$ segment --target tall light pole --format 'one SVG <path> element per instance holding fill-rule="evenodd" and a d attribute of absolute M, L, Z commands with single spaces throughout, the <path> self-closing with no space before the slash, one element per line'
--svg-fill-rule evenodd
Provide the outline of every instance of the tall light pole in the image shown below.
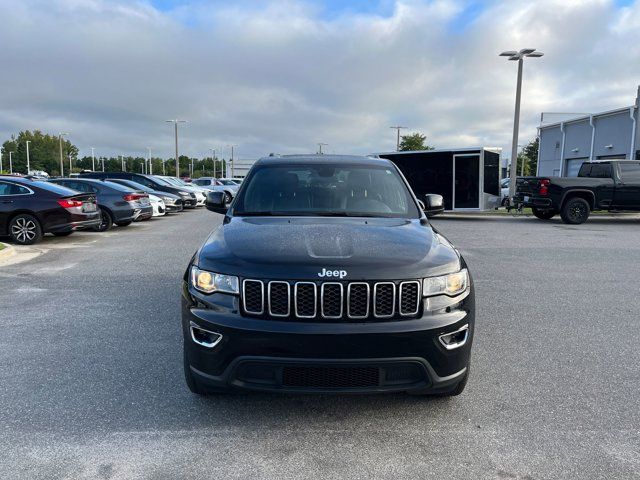
<path fill-rule="evenodd" d="M 11 151 L 9 153 L 9 164 L 10 174 L 13 174 L 12 163 L 12 154 L 15 152 Z"/>
<path fill-rule="evenodd" d="M 542 57 L 543 53 L 538 51 L 534 48 L 526 48 L 519 51 L 506 51 L 499 54 L 499 56 L 509 57 L 508 60 L 513 61 L 518 61 L 518 68 L 515 107 L 514 120 L 511 155 L 510 179 L 509 184 L 509 196 L 510 200 L 514 196 L 517 173 L 517 154 L 519 127 L 522 79 L 523 61 L 524 57 L 531 57 L 535 58 Z"/>
<path fill-rule="evenodd" d="M 89 147 L 91 148 L 92 166 L 92 171 L 95 171 L 95 159 L 94 152 L 95 148 L 93 147 Z"/>
<path fill-rule="evenodd" d="M 102 163 L 102 172 L 106 171 L 105 170 L 105 163 L 104 165 L 105 158 L 103 157 L 101 157 Z"/>
<path fill-rule="evenodd" d="M 400 143 L 400 130 L 403 129 L 407 129 L 408 127 L 398 125 L 396 126 L 392 126 L 389 128 L 394 129 L 395 129 L 397 133 L 397 140 L 396 147 L 396 151 L 399 151 Z"/>
<path fill-rule="evenodd" d="M 62 136 L 66 136 L 69 134 L 65 132 L 59 132 L 59 144 L 60 164 L 60 176 L 63 177 L 64 175 L 64 168 L 63 155 L 62 140 Z"/>
<path fill-rule="evenodd" d="M 175 124 L 174 125 L 175 143 L 175 156 L 176 170 L 176 174 L 175 176 L 179 178 L 180 176 L 179 165 L 178 142 L 178 123 L 186 123 L 186 120 L 173 119 L 171 120 L 166 120 L 166 122 Z"/>
<path fill-rule="evenodd" d="M 26 141 L 26 151 L 27 169 L 27 175 L 29 175 L 30 169 L 30 163 L 29 144 L 32 142 L 30 141 Z"/>
<path fill-rule="evenodd" d="M 3 170 L 2 161 L 2 155 L 4 151 L 4 148 L 2 147 L 0 147 L 0 173 L 1 175 Z"/>
<path fill-rule="evenodd" d="M 231 178 L 234 178 L 234 148 L 238 146 L 239 145 L 226 145 L 231 148 Z M 225 174 L 226 176 L 226 171 Z"/>
<path fill-rule="evenodd" d="M 119 156 L 121 160 L 121 170 L 122 172 L 126 172 L 126 167 L 124 157 L 123 155 L 119 155 Z"/>
<path fill-rule="evenodd" d="M 213 177 L 216 178 L 216 165 L 215 154 L 216 150 L 212 148 L 211 148 L 208 150 L 212 153 L 213 171 Z"/>
<path fill-rule="evenodd" d="M 71 153 L 68 153 L 69 167 L 69 175 L 71 175 L 72 171 L 72 160 Z"/>
<path fill-rule="evenodd" d="M 318 154 L 322 155 L 323 154 L 322 149 L 323 146 L 327 146 L 329 144 L 325 143 L 322 143 L 320 142 L 317 144 L 319 148 L 318 149 Z"/>
<path fill-rule="evenodd" d="M 148 165 L 149 163 L 148 172 L 149 174 L 153 174 L 152 170 L 151 151 L 152 150 L 151 147 L 147 147 L 148 153 Z"/>

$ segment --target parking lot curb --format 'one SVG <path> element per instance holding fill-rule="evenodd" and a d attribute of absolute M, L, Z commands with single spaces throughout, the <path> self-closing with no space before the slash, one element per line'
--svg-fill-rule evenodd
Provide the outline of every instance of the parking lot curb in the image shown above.
<path fill-rule="evenodd" d="M 16 252 L 14 247 L 8 244 L 0 242 L 0 243 L 4 248 L 0 250 L 0 261 L 8 258 L 14 255 L 15 255 Z"/>

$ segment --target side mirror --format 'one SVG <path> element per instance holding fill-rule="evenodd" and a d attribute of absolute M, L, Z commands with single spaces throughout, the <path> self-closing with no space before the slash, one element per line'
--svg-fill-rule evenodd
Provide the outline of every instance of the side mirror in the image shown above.
<path fill-rule="evenodd" d="M 444 205 L 443 196 L 436 194 L 425 194 L 425 205 L 424 212 L 429 218 L 444 212 Z"/>
<path fill-rule="evenodd" d="M 208 192 L 205 204 L 207 209 L 216 213 L 226 214 L 227 210 L 227 207 L 225 203 L 225 197 L 224 192 L 212 191 Z"/>

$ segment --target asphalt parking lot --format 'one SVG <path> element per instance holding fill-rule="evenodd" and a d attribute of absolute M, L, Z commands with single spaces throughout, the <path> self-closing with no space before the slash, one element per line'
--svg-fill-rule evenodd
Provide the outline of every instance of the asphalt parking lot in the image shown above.
<path fill-rule="evenodd" d="M 640 221 L 637 216 L 616 219 L 594 218 L 576 227 L 528 218 L 440 218 L 433 223 L 463 252 L 476 282 L 478 313 L 470 382 L 462 396 L 452 399 L 425 399 L 396 394 L 376 396 L 286 396 L 258 394 L 198 398 L 190 393 L 183 382 L 179 298 L 180 279 L 191 255 L 223 217 L 201 210 L 116 229 L 104 235 L 84 231 L 67 238 L 45 237 L 40 254 L 20 263 L 0 264 L 0 478 L 222 478 L 496 478 L 501 479 L 640 478 L 640 322 L 638 266 L 640 262 Z"/>

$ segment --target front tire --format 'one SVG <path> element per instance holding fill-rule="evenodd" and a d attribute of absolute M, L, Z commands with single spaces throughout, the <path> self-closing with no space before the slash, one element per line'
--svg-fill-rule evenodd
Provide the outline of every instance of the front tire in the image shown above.
<path fill-rule="evenodd" d="M 229 192 L 225 191 L 224 194 L 224 200 L 225 204 L 229 204 L 232 200 L 233 197 L 232 196 Z"/>
<path fill-rule="evenodd" d="M 31 245 L 37 243 L 42 239 L 43 233 L 38 220 L 34 216 L 27 214 L 19 214 L 10 221 L 9 228 L 9 233 L 13 242 L 20 245 Z"/>
<path fill-rule="evenodd" d="M 561 215 L 562 221 L 567 224 L 571 224 L 575 225 L 584 223 L 588 219 L 590 211 L 590 204 L 584 199 L 579 197 L 575 197 L 567 200 L 562 208 Z"/>
<path fill-rule="evenodd" d="M 543 210 L 533 207 L 532 206 L 532 211 L 533 215 L 539 219 L 544 220 L 549 220 L 555 216 L 556 214 L 557 213 L 553 210 Z"/>

